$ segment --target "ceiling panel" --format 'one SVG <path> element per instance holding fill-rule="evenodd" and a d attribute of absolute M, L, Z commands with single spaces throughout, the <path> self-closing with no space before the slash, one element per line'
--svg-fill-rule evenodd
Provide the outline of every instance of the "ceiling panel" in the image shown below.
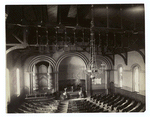
<path fill-rule="evenodd" d="M 94 5 L 94 23 L 96 27 L 107 27 L 107 12 L 106 5 L 99 5 L 101 6 L 97 5 Z"/>
<path fill-rule="evenodd" d="M 47 5 L 48 19 L 49 22 L 57 22 L 57 18 L 58 6 L 56 5 Z"/>
<path fill-rule="evenodd" d="M 35 21 L 36 20 L 36 16 L 32 6 L 30 6 L 26 5 L 28 6 L 23 6 L 24 13 L 24 17 L 25 17 L 27 21 Z"/>
<path fill-rule="evenodd" d="M 108 17 L 109 23 L 109 27 L 112 28 L 121 28 L 121 14 L 120 7 L 116 7 L 116 5 L 109 5 L 108 8 L 108 15 L 109 19 Z"/>
<path fill-rule="evenodd" d="M 75 18 L 77 14 L 77 5 L 71 5 L 68 13 L 68 17 Z"/>

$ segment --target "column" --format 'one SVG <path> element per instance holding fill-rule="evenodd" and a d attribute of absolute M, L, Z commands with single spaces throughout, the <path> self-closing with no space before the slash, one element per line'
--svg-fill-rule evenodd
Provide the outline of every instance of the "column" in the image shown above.
<path fill-rule="evenodd" d="M 37 79 L 38 81 L 37 76 L 37 70 L 35 64 L 33 67 L 33 74 L 32 72 L 33 76 L 33 91 L 38 89 L 38 83 Z"/>
<path fill-rule="evenodd" d="M 33 92 L 33 73 L 31 71 L 30 76 L 30 94 L 34 93 Z"/>
<path fill-rule="evenodd" d="M 108 90 L 109 86 L 107 85 L 109 85 L 110 77 L 110 72 L 111 71 L 107 70 L 103 72 L 105 72 L 105 86 L 106 94 L 108 94 Z"/>
<path fill-rule="evenodd" d="M 91 82 L 92 78 L 91 80 L 90 76 L 87 75 L 86 79 L 87 83 L 87 87 L 86 92 L 87 90 L 87 95 L 88 97 L 92 95 L 92 80 Z"/>
<path fill-rule="evenodd" d="M 48 70 L 48 74 L 47 72 L 48 80 L 48 89 L 52 89 L 53 88 L 52 83 L 52 74 L 51 76 L 52 72 L 51 65 L 49 63 Z"/>
<path fill-rule="evenodd" d="M 59 91 L 59 83 L 58 76 L 58 72 L 55 72 L 55 91 Z"/>
<path fill-rule="evenodd" d="M 51 89 L 50 82 L 50 73 L 47 73 L 48 81 L 48 89 L 50 90 Z"/>

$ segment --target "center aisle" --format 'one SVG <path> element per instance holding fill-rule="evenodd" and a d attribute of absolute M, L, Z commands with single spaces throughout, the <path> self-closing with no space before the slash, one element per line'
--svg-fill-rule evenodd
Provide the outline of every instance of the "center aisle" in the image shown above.
<path fill-rule="evenodd" d="M 61 101 L 59 107 L 58 105 L 58 109 L 56 113 L 67 113 L 68 108 L 68 104 L 69 100 L 63 100 L 65 101 Z"/>
<path fill-rule="evenodd" d="M 69 100 L 65 100 L 60 102 L 59 106 L 58 106 L 58 109 L 56 113 L 68 113 L 68 110 L 70 110 L 70 107 L 68 107 L 69 104 L 71 106 L 71 109 L 73 109 L 74 110 L 74 112 L 79 112 L 76 104 L 73 102 L 78 100 L 82 100 L 86 98 L 70 99 Z M 70 111 L 69 112 L 70 113 Z M 69 108 L 69 109 L 68 109 Z"/>
<path fill-rule="evenodd" d="M 79 98 L 75 99 L 69 100 L 68 105 L 68 113 L 81 113 L 81 108 L 79 107 L 81 107 L 80 103 L 82 103 L 80 102 L 86 99 L 87 98 Z"/>

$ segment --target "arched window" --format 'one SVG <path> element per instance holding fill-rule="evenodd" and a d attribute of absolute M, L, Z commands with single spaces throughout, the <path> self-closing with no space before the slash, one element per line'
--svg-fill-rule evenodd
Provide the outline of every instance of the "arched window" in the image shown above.
<path fill-rule="evenodd" d="M 132 75 L 133 73 L 133 91 L 138 92 L 139 92 L 139 75 L 140 77 L 139 72 L 139 66 L 134 66 L 136 67 L 133 67 L 132 73 L 133 71 Z"/>
<path fill-rule="evenodd" d="M 118 69 L 118 79 L 119 83 L 118 81 L 119 87 L 122 87 L 123 81 L 123 67 L 121 65 Z"/>
<path fill-rule="evenodd" d="M 10 101 L 10 84 L 9 73 L 9 69 L 6 69 L 6 84 L 7 82 L 6 87 L 6 91 L 7 103 L 11 102 Z"/>
<path fill-rule="evenodd" d="M 21 95 L 20 94 L 20 75 L 18 67 L 16 71 L 17 81 L 17 96 Z"/>

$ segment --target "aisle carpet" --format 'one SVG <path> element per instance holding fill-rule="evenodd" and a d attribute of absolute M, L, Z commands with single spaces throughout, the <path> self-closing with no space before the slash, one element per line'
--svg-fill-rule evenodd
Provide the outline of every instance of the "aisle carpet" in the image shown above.
<path fill-rule="evenodd" d="M 56 113 L 67 113 L 68 105 L 68 100 L 64 100 L 66 101 L 61 101 L 58 107 L 58 109 Z"/>
<path fill-rule="evenodd" d="M 80 104 L 80 100 L 81 101 L 86 98 L 77 98 L 79 99 L 75 99 L 69 100 L 68 104 L 68 108 L 67 113 L 81 113 L 80 106 L 79 102 Z"/>
<path fill-rule="evenodd" d="M 80 113 L 79 107 L 76 102 L 82 100 L 86 98 L 79 98 L 77 99 L 72 99 L 61 101 L 59 107 L 58 105 L 58 109 L 56 113 Z"/>

